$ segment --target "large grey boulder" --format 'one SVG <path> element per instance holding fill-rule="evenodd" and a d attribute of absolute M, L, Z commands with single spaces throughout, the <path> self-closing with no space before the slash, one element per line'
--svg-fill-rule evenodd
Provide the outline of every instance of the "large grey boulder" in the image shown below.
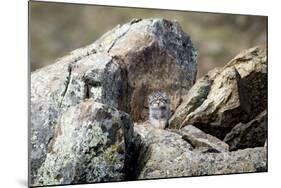
<path fill-rule="evenodd" d="M 33 185 L 34 186 L 83 183 L 115 181 L 119 181 L 124 179 L 126 175 L 126 164 L 129 159 L 127 154 L 130 147 L 131 141 L 133 134 L 133 125 L 129 116 L 125 113 L 121 112 L 116 109 L 100 103 L 95 102 L 92 98 L 73 107 L 70 107 L 60 118 L 56 126 L 55 134 L 48 148 L 47 157 L 39 169 Z"/>
<path fill-rule="evenodd" d="M 151 179 L 190 176 L 211 175 L 237 173 L 267 171 L 267 153 L 266 148 L 262 147 L 235 151 L 232 152 L 224 151 L 219 152 L 214 150 L 205 150 L 197 149 L 198 146 L 193 147 L 192 144 L 185 139 L 179 134 L 166 130 L 154 129 L 146 125 L 134 125 L 135 134 L 141 138 L 141 148 L 138 160 L 137 161 L 139 168 L 136 172 L 138 172 L 137 177 L 139 179 Z M 218 141 L 213 142 L 211 138 L 209 142 L 214 144 Z"/>
<path fill-rule="evenodd" d="M 148 115 L 147 97 L 154 91 L 160 90 L 167 93 L 170 97 L 171 101 L 171 109 L 173 112 L 187 93 L 187 92 L 195 82 L 197 70 L 197 52 L 193 45 L 189 36 L 183 32 L 181 28 L 177 22 L 160 19 L 148 19 L 144 20 L 135 20 L 130 23 L 113 32 L 120 32 L 122 28 L 126 28 L 118 38 L 114 40 L 108 52 L 112 58 L 118 63 L 124 66 L 125 80 L 127 89 L 123 95 L 127 97 L 125 111 L 131 115 L 134 121 L 142 121 L 147 119 Z M 112 36 L 106 36 L 100 40 L 112 40 Z"/>
<path fill-rule="evenodd" d="M 172 106 L 173 112 L 195 81 L 197 69 L 197 53 L 188 35 L 184 33 L 177 22 L 163 19 L 136 19 L 122 26 L 119 25 L 106 33 L 99 39 L 91 45 L 73 51 L 69 55 L 59 59 L 53 64 L 35 71 L 31 75 L 31 112 L 30 116 L 31 124 L 31 141 L 30 145 L 31 153 L 31 176 L 35 177 L 39 168 L 44 161 L 51 141 L 55 134 L 55 126 L 59 118 L 71 107 L 81 103 L 87 99 L 93 99 L 97 102 L 109 105 L 130 114 L 134 121 L 140 121 L 147 118 L 148 110 L 146 102 L 149 94 L 153 91 L 161 89 L 171 96 Z"/>
<path fill-rule="evenodd" d="M 80 59 L 79 65 L 73 64 L 76 60 L 75 54 L 60 60 L 55 64 L 39 70 L 31 74 L 31 155 L 31 170 L 32 176 L 35 176 L 39 167 L 45 159 L 48 146 L 55 133 L 55 125 L 62 114 L 70 107 L 80 103 L 86 99 L 91 98 L 95 99 L 95 101 L 107 104 L 113 107 L 118 107 L 117 97 L 121 80 L 120 75 L 120 71 L 117 64 L 115 64 L 105 56 L 101 55 L 96 55 L 93 62 L 92 56 L 88 56 Z"/>
<path fill-rule="evenodd" d="M 266 109 L 267 105 L 267 59 L 266 48 L 262 47 L 254 47 L 239 54 L 224 67 L 220 69 L 215 69 L 211 71 L 204 77 L 197 81 L 195 85 L 191 89 L 188 94 L 187 98 L 177 109 L 170 121 L 170 128 L 181 128 L 189 124 L 191 124 L 199 128 L 205 132 L 213 135 L 221 139 L 238 123 L 247 123 L 264 110 Z"/>
<path fill-rule="evenodd" d="M 268 127 L 267 116 L 267 111 L 265 110 L 252 120 L 250 122 L 246 123 L 241 123 L 237 124 L 225 137 L 223 141 L 229 144 L 230 150 L 244 149 L 247 148 L 261 147 L 264 146 L 267 138 L 267 131 Z"/>

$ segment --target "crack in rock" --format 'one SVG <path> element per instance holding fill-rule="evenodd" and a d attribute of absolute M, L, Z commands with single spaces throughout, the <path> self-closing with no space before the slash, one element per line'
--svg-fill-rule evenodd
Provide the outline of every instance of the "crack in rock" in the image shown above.
<path fill-rule="evenodd" d="M 130 28 L 130 26 L 127 30 L 115 39 L 110 46 L 107 51 L 107 53 L 110 53 L 110 51 L 114 46 L 118 40 L 119 40 L 123 37 L 129 32 Z"/>
<path fill-rule="evenodd" d="M 69 88 L 71 77 L 72 79 L 72 66 L 73 65 L 69 64 L 68 69 L 68 73 L 69 73 L 66 79 L 66 81 L 65 85 L 66 85 L 65 89 L 62 94 L 62 97 L 59 107 L 61 107 L 65 96 Z"/>

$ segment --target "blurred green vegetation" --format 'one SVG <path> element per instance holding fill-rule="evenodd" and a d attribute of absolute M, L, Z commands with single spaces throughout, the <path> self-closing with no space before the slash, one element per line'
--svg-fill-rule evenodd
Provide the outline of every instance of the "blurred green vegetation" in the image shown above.
<path fill-rule="evenodd" d="M 77 48 L 87 45 L 93 42 L 97 39 L 104 33 L 119 24 L 123 24 L 135 18 L 164 18 L 178 21 L 184 30 L 191 38 L 199 53 L 198 62 L 198 77 L 202 76 L 212 68 L 222 66 L 226 63 L 242 50 L 261 44 L 266 46 L 267 34 L 267 18 L 262 16 L 252 16 L 208 13 L 147 9 L 143 9 L 116 7 L 87 5 L 37 2 L 31 2 L 30 5 L 30 34 L 31 44 L 30 48 L 31 52 L 31 71 L 32 71 L 52 63 L 58 58 Z"/>

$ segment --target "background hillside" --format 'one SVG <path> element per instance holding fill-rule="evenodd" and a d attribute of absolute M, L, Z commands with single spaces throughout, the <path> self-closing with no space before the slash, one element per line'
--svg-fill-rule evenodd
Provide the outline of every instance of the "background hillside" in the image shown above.
<path fill-rule="evenodd" d="M 234 15 L 192 12 L 146 9 L 124 8 L 101 6 L 97 6 L 34 2 L 30 4 L 30 34 L 31 44 L 30 48 L 31 72 L 52 63 L 58 58 L 65 55 L 72 50 L 92 43 L 104 33 L 119 24 L 123 24 L 134 18 L 165 18 L 178 21 L 185 32 L 189 34 L 199 53 L 198 62 L 198 77 L 202 76 L 212 68 L 222 66 L 226 63 L 240 51 L 261 44 L 266 44 L 266 35 L 267 17 L 255 16 Z"/>

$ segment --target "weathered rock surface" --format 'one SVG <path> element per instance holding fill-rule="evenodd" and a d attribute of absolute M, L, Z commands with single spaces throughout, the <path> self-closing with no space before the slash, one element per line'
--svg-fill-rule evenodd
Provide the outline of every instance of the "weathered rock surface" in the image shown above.
<path fill-rule="evenodd" d="M 31 136 L 30 140 L 31 160 L 31 178 L 32 182 L 36 174 L 38 169 L 44 161 L 46 156 L 48 144 L 54 135 L 55 129 L 55 125 L 59 116 L 60 110 L 60 104 L 62 100 L 62 95 L 65 90 L 65 86 L 64 86 L 66 78 L 68 78 L 68 69 L 66 63 L 59 63 L 56 68 L 60 68 L 62 70 L 59 72 L 53 67 L 46 67 L 43 72 L 43 69 L 31 74 L 31 97 L 30 101 L 31 105 L 30 110 L 30 120 Z M 49 73 L 52 76 L 48 76 Z"/>
<path fill-rule="evenodd" d="M 135 124 L 134 128 L 135 136 L 139 138 L 138 142 L 139 146 L 139 153 L 136 161 L 138 169 L 135 169 L 137 179 L 144 179 L 163 178 L 187 176 L 209 175 L 218 174 L 239 173 L 248 172 L 267 171 L 267 152 L 265 147 L 241 150 L 230 152 L 227 151 L 228 147 L 225 143 L 211 136 L 208 136 L 200 130 L 190 125 L 186 127 L 184 131 L 180 132 L 179 130 L 166 130 L 156 129 L 152 127 L 147 122 L 143 124 Z M 194 137 L 192 141 L 184 138 L 184 133 Z M 206 145 L 210 149 L 203 149 Z M 199 140 L 193 145 L 194 140 Z M 221 151 L 217 149 L 220 145 Z"/>
<path fill-rule="evenodd" d="M 64 184 L 87 183 L 95 182 L 118 181 L 125 179 L 125 168 L 126 160 L 130 160 L 126 154 L 130 146 L 133 133 L 133 125 L 129 116 L 125 113 L 119 111 L 106 105 L 95 102 L 92 98 L 75 106 L 68 109 L 61 117 L 56 125 L 55 136 L 52 140 L 48 148 L 46 159 L 38 171 L 37 177 L 33 185 L 49 185 Z"/>
<path fill-rule="evenodd" d="M 122 26 L 118 31 L 124 28 L 127 28 L 121 36 L 118 39 L 114 41 L 114 44 L 108 51 L 111 57 L 114 57 L 114 60 L 125 67 L 126 80 L 128 91 L 123 95 L 128 96 L 126 110 L 132 117 L 134 121 L 146 120 L 148 116 L 147 103 L 147 97 L 154 91 L 160 90 L 165 92 L 170 96 L 171 102 L 171 109 L 173 112 L 187 92 L 194 83 L 196 78 L 197 68 L 197 64 L 196 59 L 197 53 L 189 37 L 182 30 L 178 23 L 160 19 L 161 20 L 155 19 L 153 20 L 150 19 L 146 20 L 135 20 L 129 25 Z M 103 40 L 107 41 L 109 36 L 105 36 Z"/>
<path fill-rule="evenodd" d="M 140 136 L 138 148 L 139 152 L 138 157 L 136 161 L 137 165 L 137 169 L 135 171 L 137 179 L 145 179 L 151 177 L 145 174 L 149 173 L 153 173 L 155 178 L 156 177 L 160 178 L 163 177 L 163 174 L 176 173 L 175 169 L 168 170 L 168 167 L 176 164 L 176 158 L 183 153 L 193 149 L 193 147 L 189 143 L 182 139 L 182 136 L 178 134 L 165 130 L 153 128 L 150 124 L 138 124 L 134 126 L 135 137 Z"/>
<path fill-rule="evenodd" d="M 267 62 L 266 49 L 262 47 L 255 47 L 241 53 L 232 60 L 223 68 L 210 71 L 207 75 L 196 82 L 196 83 L 189 92 L 187 98 L 176 111 L 170 121 L 170 128 L 180 128 L 185 126 L 191 124 L 199 128 L 205 132 L 213 135 L 221 139 L 238 123 L 247 123 L 264 110 L 267 108 Z"/>
<path fill-rule="evenodd" d="M 77 104 L 88 98 L 92 98 L 96 101 L 105 103 L 113 107 L 117 107 L 117 93 L 119 89 L 121 79 L 118 65 L 114 64 L 111 60 L 101 55 L 95 55 L 95 64 L 93 61 L 92 56 L 85 57 L 79 61 L 79 66 L 72 64 L 77 57 L 68 57 L 51 66 L 39 70 L 31 74 L 31 162 L 32 166 L 31 170 L 34 177 L 37 170 L 45 159 L 48 146 L 55 133 L 55 125 L 58 119 L 68 108 Z M 91 94 L 95 91 L 95 95 Z"/>
<path fill-rule="evenodd" d="M 242 123 L 237 124 L 226 136 L 224 139 L 224 142 L 228 143 L 230 148 L 230 150 L 234 150 L 248 148 L 260 147 L 264 146 L 267 138 L 267 129 L 268 125 L 267 120 L 267 111 L 265 110 L 255 118 L 246 124 Z"/>
<path fill-rule="evenodd" d="M 106 33 L 98 40 L 94 43 L 86 47 L 73 51 L 69 55 L 59 59 L 56 63 L 35 71 L 31 75 L 31 166 L 32 182 L 44 160 L 45 160 L 49 145 L 55 133 L 55 126 L 60 118 L 69 108 L 78 104 L 89 98 L 101 103 L 109 105 L 130 114 L 134 121 L 138 121 L 146 119 L 147 115 L 147 96 L 153 91 L 161 89 L 171 96 L 172 110 L 174 111 L 179 104 L 181 100 L 195 81 L 197 69 L 196 55 L 196 51 L 188 35 L 184 33 L 178 23 L 162 19 L 148 19 L 144 20 L 138 19 L 124 25 L 115 27 L 114 29 Z"/>
<path fill-rule="evenodd" d="M 196 149 L 207 152 L 209 151 L 214 152 L 226 152 L 229 150 L 229 146 L 224 142 L 213 136 L 205 133 L 199 129 L 191 125 L 187 125 L 178 131 L 178 134 L 182 135 L 182 139 L 186 140 L 187 141 Z"/>
<path fill-rule="evenodd" d="M 180 135 L 166 130 L 154 129 L 147 126 L 136 125 L 134 129 L 136 134 L 139 134 L 142 140 L 142 150 L 138 159 L 138 163 L 141 167 L 138 172 L 138 179 L 145 179 L 164 178 L 175 177 L 190 176 L 211 175 L 218 174 L 241 173 L 248 172 L 267 171 L 267 155 L 266 148 L 262 147 L 258 148 L 248 149 L 231 152 L 224 151 L 220 153 L 210 150 L 202 151 L 195 148 Z"/>
<path fill-rule="evenodd" d="M 192 176 L 213 175 L 224 174 L 241 173 L 267 171 L 267 167 L 266 148 L 255 148 L 251 149 L 239 150 L 234 152 L 214 153 L 205 153 L 205 154 L 194 152 L 186 152 L 181 155 L 171 157 L 169 156 L 161 157 L 161 159 L 166 158 L 162 161 L 153 159 L 149 159 L 142 171 L 138 179 L 145 179 L 164 178 L 175 177 Z"/>

